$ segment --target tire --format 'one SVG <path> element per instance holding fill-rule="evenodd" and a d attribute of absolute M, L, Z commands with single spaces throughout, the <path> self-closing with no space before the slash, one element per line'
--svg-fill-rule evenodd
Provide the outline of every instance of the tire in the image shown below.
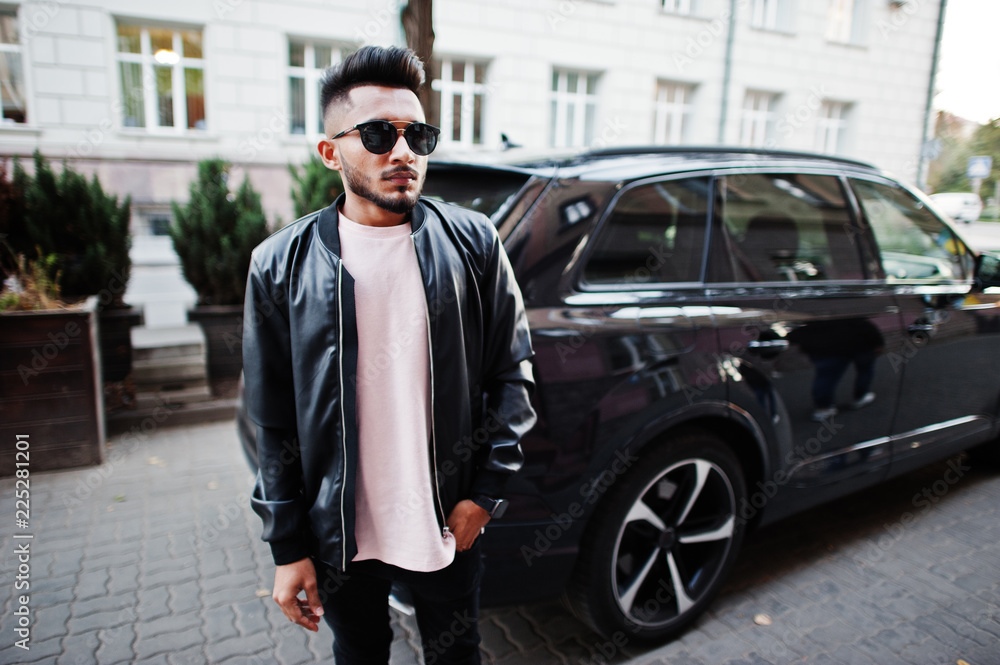
<path fill-rule="evenodd" d="M 736 558 L 744 533 L 744 521 L 738 518 L 737 508 L 747 493 L 740 463 L 728 446 L 716 436 L 701 432 L 686 432 L 651 450 L 624 476 L 613 485 L 599 505 L 583 537 L 581 550 L 566 596 L 573 611 L 594 630 L 608 638 L 622 632 L 628 639 L 643 643 L 661 643 L 688 625 L 706 609 L 725 579 Z"/>

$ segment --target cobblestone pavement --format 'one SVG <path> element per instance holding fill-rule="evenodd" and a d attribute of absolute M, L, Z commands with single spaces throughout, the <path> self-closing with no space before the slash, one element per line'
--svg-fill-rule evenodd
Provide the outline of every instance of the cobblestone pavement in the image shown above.
<path fill-rule="evenodd" d="M 31 528 L 16 533 L 34 535 L 32 540 L 15 540 L 14 478 L 0 480 L 0 517 L 10 525 L 0 529 L 0 663 L 170 663 L 293 664 L 331 661 L 331 636 L 325 625 L 317 636 L 288 623 L 268 595 L 274 572 L 266 546 L 259 541 L 260 524 L 248 506 L 249 476 L 231 423 L 158 429 L 143 437 L 113 438 L 104 467 L 31 475 Z M 1000 473 L 965 467 L 965 458 L 933 466 L 857 496 L 825 506 L 756 534 L 748 544 L 729 583 L 708 613 L 678 640 L 658 648 L 616 644 L 592 633 L 554 601 L 483 611 L 484 662 L 500 664 L 738 665 L 795 663 L 908 665 L 1000 665 Z M 15 647 L 19 603 L 14 590 L 18 564 L 15 547 L 30 542 L 30 651 Z M 420 662 L 413 618 L 394 614 L 393 664 Z M 771 625 L 754 623 L 757 615 L 768 615 Z M 930 499 L 914 500 L 926 489 Z"/>

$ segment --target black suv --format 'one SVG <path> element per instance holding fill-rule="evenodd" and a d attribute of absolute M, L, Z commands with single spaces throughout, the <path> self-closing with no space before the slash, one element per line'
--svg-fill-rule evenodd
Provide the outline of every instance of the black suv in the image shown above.
<path fill-rule="evenodd" d="M 974 253 L 922 197 L 869 164 L 801 153 L 684 148 L 601 151 L 556 161 L 537 161 L 514 167 L 435 162 L 430 166 L 425 194 L 485 211 L 496 222 L 523 292 L 534 344 L 537 424 L 522 442 L 527 461 L 508 487 L 509 510 L 483 535 L 488 561 L 483 603 L 520 601 L 565 592 L 575 611 L 599 632 L 656 641 L 676 632 L 706 608 L 733 563 L 747 527 L 768 523 L 975 446 L 995 456 L 1000 426 L 1000 281 L 997 257 Z M 252 458 L 252 431 L 241 412 L 241 433 Z"/>

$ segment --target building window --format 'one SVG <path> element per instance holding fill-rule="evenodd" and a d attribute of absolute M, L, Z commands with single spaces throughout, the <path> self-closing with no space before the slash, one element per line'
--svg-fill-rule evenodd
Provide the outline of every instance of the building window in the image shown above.
<path fill-rule="evenodd" d="M 817 120 L 816 148 L 821 152 L 833 154 L 843 153 L 845 149 L 845 137 L 848 124 L 848 116 L 850 108 L 850 104 L 828 100 L 823 100 Z"/>
<path fill-rule="evenodd" d="M 692 85 L 665 81 L 660 81 L 657 86 L 657 93 L 655 105 L 653 142 L 657 144 L 669 144 L 674 145 L 682 143 L 686 134 L 691 115 L 691 98 L 694 89 Z"/>
<path fill-rule="evenodd" d="M 202 34 L 200 30 L 174 30 L 165 28 L 120 24 L 117 30 L 118 42 L 117 55 L 122 90 L 123 126 L 153 130 L 170 128 L 178 132 L 206 129 L 204 87 L 204 65 L 202 49 Z"/>
<path fill-rule="evenodd" d="M 432 82 L 431 123 L 440 127 L 442 144 L 466 146 L 479 145 L 483 143 L 484 104 L 487 91 L 485 63 L 445 58 L 435 64 L 436 76 Z"/>
<path fill-rule="evenodd" d="M 341 50 L 333 46 L 304 41 L 290 40 L 289 45 L 288 77 L 289 87 L 289 133 L 294 134 L 325 134 L 320 99 L 323 75 L 326 69 L 342 60 Z"/>
<path fill-rule="evenodd" d="M 865 0 L 829 0 L 826 34 L 827 40 L 847 44 L 859 44 L 864 42 L 864 29 L 866 22 L 863 15 L 865 8 Z"/>
<path fill-rule="evenodd" d="M 744 100 L 741 118 L 740 144 L 749 147 L 764 147 L 773 133 L 773 128 L 778 95 L 768 92 L 748 90 Z"/>
<path fill-rule="evenodd" d="M 664 11 L 677 14 L 686 15 L 692 15 L 692 10 L 693 0 L 663 0 L 663 7 Z"/>
<path fill-rule="evenodd" d="M 0 99 L 2 99 L 2 123 L 26 123 L 26 99 L 17 16 L 15 11 L 0 11 Z"/>
<path fill-rule="evenodd" d="M 579 71 L 554 69 L 552 75 L 551 119 L 550 132 L 552 147 L 585 147 L 593 141 L 597 99 L 596 92 L 598 75 Z"/>
<path fill-rule="evenodd" d="M 785 30 L 789 28 L 789 13 L 788 0 L 753 0 L 751 11 L 751 27 L 769 30 Z"/>

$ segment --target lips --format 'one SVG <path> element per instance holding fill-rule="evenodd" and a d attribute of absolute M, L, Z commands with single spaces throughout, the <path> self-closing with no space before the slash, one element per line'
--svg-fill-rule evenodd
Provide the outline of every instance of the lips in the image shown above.
<path fill-rule="evenodd" d="M 408 169 L 393 171 L 385 176 L 384 179 L 395 185 L 404 186 L 416 180 L 418 176 L 416 172 Z"/>

